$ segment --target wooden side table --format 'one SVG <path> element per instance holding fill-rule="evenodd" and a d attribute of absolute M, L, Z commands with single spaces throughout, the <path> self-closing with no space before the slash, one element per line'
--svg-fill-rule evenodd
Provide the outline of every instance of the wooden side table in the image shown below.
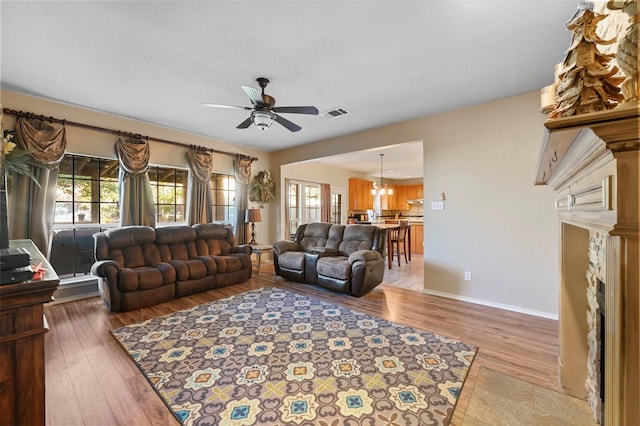
<path fill-rule="evenodd" d="M 31 265 L 35 266 L 41 262 L 46 271 L 44 278 L 39 280 L 30 280 L 0 286 L 0 390 L 0 425 L 45 425 L 45 380 L 44 335 L 49 329 L 44 317 L 43 304 L 53 300 L 52 296 L 59 283 L 59 278 L 46 259 L 31 240 L 11 240 L 9 246 L 23 248 L 29 252 Z"/>
<path fill-rule="evenodd" d="M 265 244 L 261 245 L 259 244 L 255 244 L 257 245 L 252 245 L 250 246 L 252 250 L 252 254 L 255 254 L 257 259 L 258 274 L 259 276 L 261 272 L 262 260 L 262 254 L 265 252 L 274 250 L 273 249 L 273 245 L 269 244 Z"/>

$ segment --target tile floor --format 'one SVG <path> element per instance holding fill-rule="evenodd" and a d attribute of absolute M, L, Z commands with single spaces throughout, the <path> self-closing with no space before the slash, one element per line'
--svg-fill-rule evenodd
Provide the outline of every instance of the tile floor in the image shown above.
<path fill-rule="evenodd" d="M 547 426 L 591 426 L 596 425 L 590 408 L 586 402 L 527 382 L 486 368 L 481 367 L 472 395 L 463 420 L 462 426 L 483 426 L 487 425 L 496 426 Z"/>

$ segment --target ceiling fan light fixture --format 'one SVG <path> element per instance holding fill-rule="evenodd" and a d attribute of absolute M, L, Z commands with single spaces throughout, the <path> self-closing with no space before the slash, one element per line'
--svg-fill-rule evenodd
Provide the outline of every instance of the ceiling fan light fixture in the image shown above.
<path fill-rule="evenodd" d="M 263 111 L 257 110 L 253 111 L 251 115 L 253 123 L 257 126 L 262 130 L 264 130 L 269 127 L 270 127 L 273 121 L 274 117 L 272 113 L 268 111 Z"/>

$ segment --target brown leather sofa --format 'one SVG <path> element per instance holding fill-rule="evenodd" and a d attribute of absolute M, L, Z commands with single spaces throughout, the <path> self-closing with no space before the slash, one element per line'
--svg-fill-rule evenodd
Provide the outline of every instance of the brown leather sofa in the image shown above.
<path fill-rule="evenodd" d="M 385 265 L 386 230 L 372 225 L 355 224 L 345 225 L 336 225 L 329 223 L 311 223 L 299 226 L 293 241 L 277 241 L 274 245 L 274 263 L 276 274 L 288 280 L 318 285 L 324 288 L 358 297 L 364 295 L 383 281 Z"/>
<path fill-rule="evenodd" d="M 100 293 L 104 302 L 111 312 L 126 311 L 152 305 L 194 293 L 227 286 L 247 281 L 252 276 L 251 249 L 248 245 L 237 246 L 231 226 L 218 224 L 198 224 L 193 226 L 173 226 L 154 229 L 146 226 L 133 226 L 110 229 L 94 234 L 96 262 L 92 266 L 91 271 L 98 279 Z"/>

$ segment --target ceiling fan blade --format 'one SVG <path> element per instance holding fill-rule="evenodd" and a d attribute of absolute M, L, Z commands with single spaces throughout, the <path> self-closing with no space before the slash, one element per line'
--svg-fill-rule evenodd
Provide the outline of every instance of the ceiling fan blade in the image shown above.
<path fill-rule="evenodd" d="M 244 129 L 249 127 L 252 123 L 252 119 L 253 118 L 249 117 L 237 126 L 236 128 L 240 129 Z"/>
<path fill-rule="evenodd" d="M 319 113 L 318 109 L 313 106 L 290 106 L 288 107 L 276 107 L 272 108 L 272 111 L 278 113 L 294 113 L 301 114 L 318 115 Z"/>
<path fill-rule="evenodd" d="M 251 100 L 254 105 L 258 105 L 259 106 L 264 105 L 264 102 L 260 90 L 250 86 L 241 86 L 242 88 Z"/>
<path fill-rule="evenodd" d="M 296 132 L 302 129 L 301 128 L 301 127 L 290 121 L 276 114 L 274 114 L 274 118 L 276 122 L 277 122 L 292 132 Z"/>
<path fill-rule="evenodd" d="M 207 103 L 202 103 L 199 105 L 206 107 L 222 108 L 233 109 L 238 109 L 251 110 L 254 108 L 249 107 L 230 105 L 219 104 Z"/>

